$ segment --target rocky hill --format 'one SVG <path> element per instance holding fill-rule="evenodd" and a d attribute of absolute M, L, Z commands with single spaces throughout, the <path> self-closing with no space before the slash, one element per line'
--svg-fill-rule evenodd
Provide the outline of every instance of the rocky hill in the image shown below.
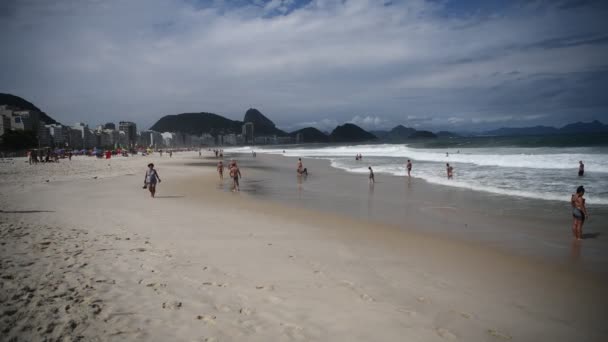
<path fill-rule="evenodd" d="M 167 115 L 163 117 L 153 125 L 150 129 L 159 132 L 178 132 L 196 135 L 200 135 L 205 133 L 213 135 L 234 133 L 241 134 L 243 122 L 231 120 L 219 115 L 212 113 L 200 112 L 202 113 L 186 113 L 174 115 Z"/>
<path fill-rule="evenodd" d="M 59 123 L 30 102 L 20 97 L 10 94 L 0 93 L 0 105 L 7 105 L 18 108 L 22 110 L 29 110 L 36 111 L 40 112 L 40 120 L 47 124 L 54 124 Z"/>
<path fill-rule="evenodd" d="M 254 136 L 270 136 L 274 135 L 281 136 L 285 136 L 289 134 L 277 128 L 275 124 L 258 110 L 254 108 L 251 108 L 246 111 L 243 122 L 245 123 L 250 122 L 254 124 Z"/>
<path fill-rule="evenodd" d="M 371 133 L 368 132 L 356 125 L 351 123 L 347 123 L 336 127 L 329 136 L 329 140 L 332 142 L 357 142 L 373 140 L 377 139 L 377 137 Z"/>
<path fill-rule="evenodd" d="M 329 142 L 329 138 L 327 135 L 316 128 L 312 127 L 307 127 L 290 133 L 289 135 L 295 138 L 297 134 L 302 134 L 303 140 L 302 142 L 307 143 L 324 143 Z"/>

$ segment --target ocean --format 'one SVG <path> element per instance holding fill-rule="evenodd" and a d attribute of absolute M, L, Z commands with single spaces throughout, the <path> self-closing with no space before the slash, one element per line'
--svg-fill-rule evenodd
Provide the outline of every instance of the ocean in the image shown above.
<path fill-rule="evenodd" d="M 330 160 L 332 167 L 352 173 L 368 173 L 368 166 L 372 166 L 377 178 L 384 174 L 406 176 L 405 162 L 411 158 L 413 165 L 412 176 L 430 183 L 503 195 L 553 201 L 569 201 L 571 195 L 579 185 L 585 186 L 587 202 L 594 205 L 608 205 L 608 150 L 607 137 L 572 136 L 554 137 L 504 137 L 448 138 L 428 140 L 405 144 L 382 144 L 338 145 L 320 144 L 277 146 L 259 146 L 228 149 L 233 152 L 249 152 L 254 149 L 257 153 L 279 154 L 287 156 Z M 448 180 L 446 176 L 446 162 L 454 167 L 454 180 Z M 580 178 L 577 173 L 580 159 L 585 163 L 585 176 Z M 362 154 L 364 158 L 360 161 L 355 160 L 355 154 Z"/>

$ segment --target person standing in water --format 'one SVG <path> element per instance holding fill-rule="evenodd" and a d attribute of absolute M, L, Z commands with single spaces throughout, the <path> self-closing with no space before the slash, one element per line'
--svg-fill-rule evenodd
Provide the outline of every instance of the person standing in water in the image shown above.
<path fill-rule="evenodd" d="M 148 188 L 152 198 L 156 197 L 155 196 L 156 186 L 157 182 L 160 183 L 161 181 L 157 171 L 154 169 L 154 165 L 155 164 L 152 163 L 148 164 L 148 169 L 146 172 L 144 182 L 144 188 Z"/>
<path fill-rule="evenodd" d="M 223 176 L 224 166 L 222 161 L 221 160 L 218 162 L 217 169 L 218 173 L 221 181 L 222 179 L 223 181 Z"/>
<path fill-rule="evenodd" d="M 368 167 L 369 171 L 369 183 L 371 184 L 375 183 L 375 179 L 373 171 L 371 166 Z"/>
<path fill-rule="evenodd" d="M 241 173 L 235 161 L 231 166 L 230 169 L 230 175 L 233 180 L 233 192 L 238 192 L 240 191 L 239 184 L 239 178 L 241 177 Z"/>
<path fill-rule="evenodd" d="M 407 168 L 408 177 L 411 177 L 411 173 L 412 165 L 411 160 L 408 159 L 406 166 Z"/>
<path fill-rule="evenodd" d="M 448 163 L 446 163 L 447 178 L 449 179 L 453 179 L 453 167 Z"/>
<path fill-rule="evenodd" d="M 573 222 L 572 231 L 573 229 L 573 235 L 576 240 L 582 240 L 582 230 L 585 220 L 589 218 L 589 215 L 586 208 L 584 196 L 585 190 L 583 186 L 579 186 L 576 191 L 576 193 L 572 195 L 571 199 Z"/>
<path fill-rule="evenodd" d="M 580 162 L 579 160 L 579 165 L 578 176 L 582 177 L 584 174 L 584 165 L 582 159 Z"/>

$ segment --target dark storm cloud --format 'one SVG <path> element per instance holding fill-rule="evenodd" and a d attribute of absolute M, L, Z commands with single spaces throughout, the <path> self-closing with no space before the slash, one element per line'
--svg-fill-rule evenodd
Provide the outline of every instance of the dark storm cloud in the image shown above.
<path fill-rule="evenodd" d="M 283 127 L 299 127 L 310 124 L 324 128 L 341 122 L 354 122 L 372 130 L 400 123 L 435 129 L 473 129 L 477 127 L 534 124 L 561 124 L 575 120 L 605 119 L 608 106 L 601 90 L 607 88 L 608 33 L 605 7 L 595 2 L 515 2 L 510 5 L 497 1 L 479 3 L 482 10 L 456 2 L 414 0 L 385 2 L 368 0 L 254 0 L 250 1 L 202 0 L 173 1 L 163 0 L 55 0 L 0 1 L 0 61 L 5 68 L 0 75 L 0 91 L 14 93 L 32 101 L 63 122 L 86 121 L 91 124 L 129 119 L 148 127 L 162 115 L 190 111 L 209 111 L 240 119 L 248 107 L 257 107 Z"/>

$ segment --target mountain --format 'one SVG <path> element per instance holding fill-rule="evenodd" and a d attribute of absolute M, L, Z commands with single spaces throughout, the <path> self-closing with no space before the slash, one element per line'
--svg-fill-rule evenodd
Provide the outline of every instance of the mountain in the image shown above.
<path fill-rule="evenodd" d="M 332 132 L 329 137 L 331 142 L 357 142 L 377 139 L 376 136 L 364 130 L 358 126 L 350 123 L 346 123 L 346 124 L 336 127 Z"/>
<path fill-rule="evenodd" d="M 442 138 L 452 138 L 458 137 L 462 136 L 458 134 L 453 132 L 447 131 L 440 131 L 436 133 L 436 136 Z"/>
<path fill-rule="evenodd" d="M 383 130 L 370 130 L 372 131 L 368 131 L 373 134 L 379 139 L 384 139 L 389 133 L 389 131 Z"/>
<path fill-rule="evenodd" d="M 530 135 L 544 135 L 557 134 L 559 130 L 553 127 L 543 126 L 533 126 L 535 127 L 511 128 L 505 127 L 485 132 L 484 131 L 484 135 L 497 136 L 507 136 Z"/>
<path fill-rule="evenodd" d="M 174 115 L 166 115 L 156 122 L 150 129 L 159 132 L 181 132 L 195 135 L 199 135 L 206 133 L 213 135 L 235 133 L 240 134 L 242 131 L 242 122 L 230 120 L 217 114 L 202 112 L 200 113 L 186 113 Z"/>
<path fill-rule="evenodd" d="M 587 123 L 580 122 L 569 124 L 559 129 L 559 134 L 567 134 L 588 133 L 604 133 L 604 132 L 608 133 L 608 125 L 603 124 L 597 120 Z"/>
<path fill-rule="evenodd" d="M 413 135 L 417 132 L 415 128 L 409 128 L 402 125 L 399 125 L 390 130 L 385 138 L 391 140 L 401 140 L 410 138 Z"/>
<path fill-rule="evenodd" d="M 258 110 L 254 108 L 251 108 L 246 111 L 243 122 L 245 123 L 250 122 L 254 124 L 254 136 L 269 136 L 273 135 L 282 136 L 286 136 L 287 133 L 277 128 L 273 122 L 265 116 Z"/>
<path fill-rule="evenodd" d="M 304 144 L 305 143 L 324 143 L 329 141 L 329 137 L 327 135 L 316 128 L 312 127 L 308 127 L 289 133 L 289 135 L 295 138 L 297 134 L 302 134 Z"/>
<path fill-rule="evenodd" d="M 516 128 L 500 128 L 482 133 L 485 135 L 500 136 L 511 136 L 534 135 L 558 135 L 594 133 L 608 133 L 608 126 L 596 120 L 588 123 L 578 122 L 566 125 L 558 129 L 553 127 L 544 126 L 540 126 Z"/>
<path fill-rule="evenodd" d="M 7 105 L 18 108 L 24 110 L 29 110 L 36 111 L 40 112 L 40 120 L 48 124 L 57 124 L 58 122 L 43 112 L 37 107 L 33 104 L 26 100 L 20 97 L 10 94 L 0 93 L 0 105 Z"/>
<path fill-rule="evenodd" d="M 415 139 L 432 138 L 437 138 L 437 135 L 429 131 L 419 130 L 421 131 L 416 131 L 407 138 L 411 139 Z"/>

